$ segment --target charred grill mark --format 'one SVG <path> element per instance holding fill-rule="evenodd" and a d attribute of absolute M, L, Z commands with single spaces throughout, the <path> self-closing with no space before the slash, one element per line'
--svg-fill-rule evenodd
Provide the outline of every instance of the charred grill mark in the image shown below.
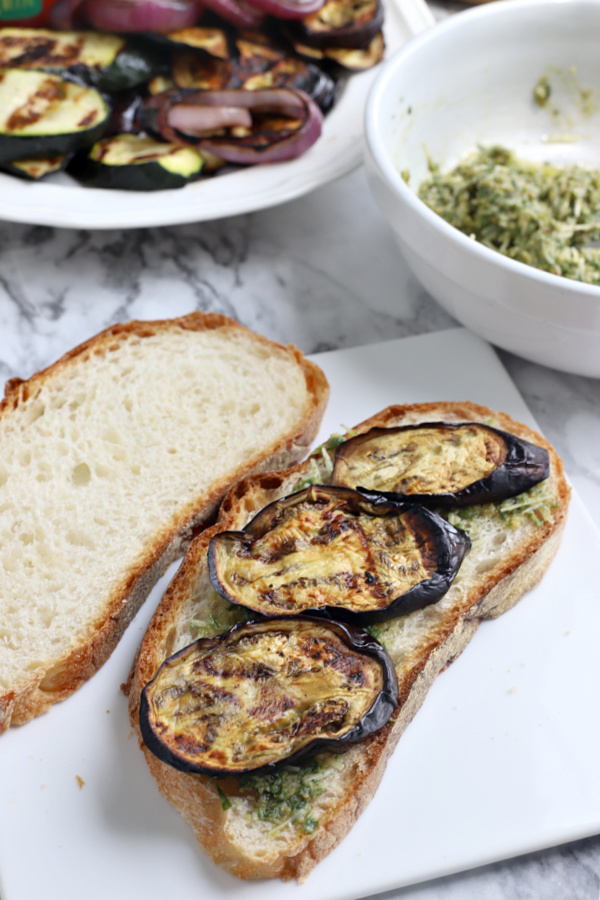
<path fill-rule="evenodd" d="M 78 122 L 78 127 L 84 129 L 82 128 L 91 127 L 98 119 L 98 110 L 92 110 Z"/>
<path fill-rule="evenodd" d="M 290 730 L 296 739 L 308 736 L 320 735 L 324 732 L 339 732 L 344 726 L 349 710 L 349 704 L 346 700 L 332 698 L 316 704 L 308 709 L 300 720 L 294 724 Z"/>
<path fill-rule="evenodd" d="M 79 62 L 83 42 L 79 40 L 74 43 L 62 44 L 48 36 L 36 35 L 25 38 L 9 35 L 0 37 L 0 65 L 25 68 L 29 67 L 44 68 L 67 68 Z M 23 47 L 22 52 L 18 52 L 19 47 Z"/>
<path fill-rule="evenodd" d="M 64 98 L 64 91 L 61 84 L 52 78 L 48 78 L 39 87 L 36 92 L 28 97 L 26 102 L 9 117 L 5 124 L 6 131 L 19 131 L 41 120 L 47 113 L 48 107 Z"/>
<path fill-rule="evenodd" d="M 252 719 L 262 722 L 276 722 L 286 712 L 294 708 L 296 704 L 294 700 L 289 696 L 285 694 L 277 696 L 266 692 L 260 703 L 248 709 L 248 713 Z"/>

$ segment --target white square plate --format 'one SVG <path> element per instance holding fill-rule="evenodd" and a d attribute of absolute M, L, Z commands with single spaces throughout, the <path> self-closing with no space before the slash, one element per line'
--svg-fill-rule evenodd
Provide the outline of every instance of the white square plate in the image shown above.
<path fill-rule="evenodd" d="M 483 624 L 465 652 L 438 680 L 398 746 L 374 799 L 345 841 L 318 866 L 305 884 L 242 883 L 215 867 L 197 847 L 189 827 L 155 789 L 130 728 L 126 702 L 118 687 L 126 678 L 136 648 L 167 579 L 157 587 L 104 668 L 77 693 L 43 717 L 0 736 L 0 893 L 3 900 L 131 900 L 140 897 L 201 897 L 205 900 L 238 897 L 243 900 L 350 900 L 599 832 L 600 828 L 600 769 L 597 763 L 600 723 L 594 712 L 600 675 L 597 635 L 600 630 L 600 591 L 597 574 L 600 535 L 578 497 L 574 497 L 562 547 L 540 586 L 501 619 Z M 469 399 L 506 412 L 533 425 L 531 415 L 492 349 L 467 331 L 457 330 L 318 355 L 333 390 L 320 437 L 362 420 L 390 403 Z"/>

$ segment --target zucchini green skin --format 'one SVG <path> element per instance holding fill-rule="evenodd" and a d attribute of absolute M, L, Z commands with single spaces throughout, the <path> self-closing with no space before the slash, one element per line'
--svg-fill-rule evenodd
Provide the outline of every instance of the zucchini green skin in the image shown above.
<path fill-rule="evenodd" d="M 153 78 L 161 75 L 168 74 L 170 68 L 159 49 L 148 44 L 129 42 L 117 55 L 113 63 L 102 69 L 97 69 L 82 67 L 72 71 L 76 75 L 89 84 L 104 92 L 112 93 L 125 90 L 145 84 Z"/>
<path fill-rule="evenodd" d="M 24 180 L 36 182 L 50 175 L 65 169 L 68 163 L 69 158 L 66 156 L 49 157 L 44 158 L 39 158 L 28 160 L 17 160 L 3 164 L 1 168 L 6 173 L 20 178 Z"/>
<path fill-rule="evenodd" d="M 104 92 L 112 93 L 145 84 L 152 78 L 169 70 L 164 51 L 151 42 L 136 38 L 126 39 L 116 35 L 82 31 L 66 32 L 53 32 L 46 29 L 0 28 L 0 67 L 45 71 L 75 78 Z"/>
<path fill-rule="evenodd" d="M 110 144 L 122 139 L 136 139 L 131 135 L 118 135 L 114 138 L 108 138 L 76 156 L 68 166 L 69 174 L 88 185 L 93 187 L 143 192 L 176 189 L 181 188 L 201 177 L 204 163 L 201 156 L 194 151 L 190 155 L 189 148 L 181 148 L 181 158 L 184 164 L 179 167 L 179 171 L 167 168 L 163 162 L 170 157 L 164 157 L 162 163 L 160 159 L 150 159 L 133 163 L 124 161 L 118 164 L 103 161 L 102 154 Z"/>
<path fill-rule="evenodd" d="M 53 74 L 34 71 L 0 69 L 0 95 L 3 90 L 6 95 L 16 94 L 15 86 L 24 84 L 28 97 L 41 96 L 46 89 L 63 96 L 55 97 L 48 104 L 46 119 L 44 111 L 28 121 L 19 119 L 23 106 L 10 110 L 0 104 L 4 117 L 0 122 L 0 165 L 23 159 L 69 155 L 83 147 L 89 146 L 99 139 L 107 128 L 111 113 L 110 106 L 100 93 L 93 88 L 75 84 Z M 71 115 L 73 127 L 69 127 L 67 122 L 58 126 L 52 122 L 51 113 L 59 107 Z M 82 99 L 87 102 L 81 106 Z"/>

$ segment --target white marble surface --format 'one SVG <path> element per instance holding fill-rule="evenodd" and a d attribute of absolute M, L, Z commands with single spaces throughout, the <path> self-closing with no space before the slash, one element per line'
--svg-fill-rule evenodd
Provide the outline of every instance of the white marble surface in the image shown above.
<path fill-rule="evenodd" d="M 0 378 L 25 377 L 99 330 L 117 321 L 175 316 L 197 309 L 223 312 L 276 340 L 293 342 L 308 354 L 452 327 L 454 323 L 413 280 L 369 194 L 362 169 L 312 195 L 272 210 L 207 224 L 134 231 L 83 232 L 0 223 Z M 383 896 L 402 900 L 598 900 L 600 889 L 600 837 L 591 839 Z M 600 382 L 562 374 L 503 353 L 499 354 L 540 425 L 564 458 L 570 476 L 600 526 Z"/>
<path fill-rule="evenodd" d="M 447 328 L 455 324 L 415 282 L 397 252 L 391 235 L 371 199 L 362 169 L 312 195 L 272 210 L 213 223 L 142 231 L 79 232 L 3 223 L 0 227 L 0 376 L 27 376 L 90 335 L 116 321 L 180 315 L 195 309 L 223 312 L 277 340 L 296 343 L 307 354 Z M 600 839 L 594 839 L 387 895 L 402 900 L 598 900 L 600 889 Z M 565 375 L 501 353 L 501 357 L 542 428 L 563 455 L 572 480 L 600 526 L 600 381 Z"/>

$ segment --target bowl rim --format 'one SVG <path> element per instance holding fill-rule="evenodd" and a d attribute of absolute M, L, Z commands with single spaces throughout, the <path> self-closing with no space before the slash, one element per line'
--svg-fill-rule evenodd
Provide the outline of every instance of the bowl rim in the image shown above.
<path fill-rule="evenodd" d="M 469 25 L 474 20 L 512 16 L 520 9 L 529 9 L 537 7 L 564 7 L 566 14 L 572 17 L 576 8 L 589 8 L 597 13 L 600 28 L 600 3 L 596 0 L 496 0 L 473 8 L 461 11 L 430 27 L 403 46 L 383 65 L 370 90 L 365 108 L 364 129 L 366 148 L 387 184 L 401 201 L 444 237 L 481 260 L 505 268 L 516 276 L 526 277 L 548 288 L 592 298 L 600 298 L 600 286 L 544 271 L 504 255 L 467 236 L 428 207 L 405 181 L 386 150 L 380 132 L 381 108 L 383 99 L 404 62 L 420 52 L 421 47 L 443 39 L 446 35 Z"/>

